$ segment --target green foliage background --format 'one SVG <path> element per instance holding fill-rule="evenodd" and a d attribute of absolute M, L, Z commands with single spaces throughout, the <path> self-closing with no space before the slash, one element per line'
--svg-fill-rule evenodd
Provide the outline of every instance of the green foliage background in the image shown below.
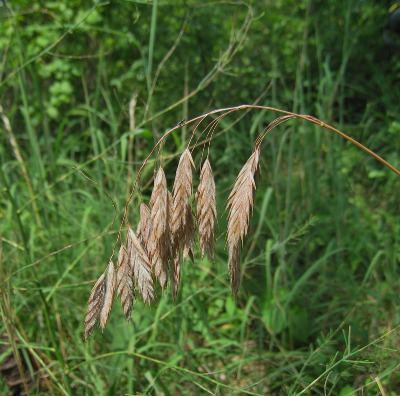
<path fill-rule="evenodd" d="M 13 337 L 24 361 L 36 359 L 45 378 L 41 389 L 34 389 L 31 394 L 110 395 L 250 394 L 257 395 L 396 395 L 400 393 L 399 270 L 400 256 L 399 179 L 372 159 L 330 133 L 300 121 L 291 121 L 273 132 L 265 141 L 251 229 L 242 257 L 243 282 L 237 301 L 230 296 L 224 235 L 226 224 L 224 203 L 238 171 L 248 158 L 255 137 L 275 115 L 261 110 L 235 114 L 223 120 L 211 146 L 210 157 L 215 173 L 220 212 L 216 262 L 197 259 L 184 264 L 181 294 L 175 305 L 167 291 L 152 308 L 135 303 L 132 323 L 125 323 L 119 303 L 115 303 L 109 324 L 102 335 L 98 330 L 87 344 L 82 341 L 82 324 L 91 285 L 104 269 L 111 253 L 129 188 L 139 166 L 161 134 L 180 121 L 216 108 L 252 102 L 316 116 L 342 129 L 399 168 L 400 134 L 400 37 L 388 36 L 386 25 L 391 1 L 259 0 L 247 3 L 232 1 L 159 0 L 67 1 L 37 1 L 13 0 L 0 5 L 0 104 L 12 127 L 9 132 L 1 122 L 0 145 L 1 172 L 0 231 L 2 251 L 0 260 L 1 335 Z M 163 147 L 162 158 L 171 188 L 178 156 L 187 143 L 191 130 L 184 127 L 172 136 Z M 135 225 L 139 199 L 149 199 L 153 164 L 145 169 L 142 191 L 135 195 L 128 218 Z M 8 394 L 4 378 L 0 383 L 0 394 Z M 202 149 L 193 152 L 199 165 Z M 136 99 L 134 118 L 128 110 Z M 10 348 L 0 356 L 0 366 Z"/>

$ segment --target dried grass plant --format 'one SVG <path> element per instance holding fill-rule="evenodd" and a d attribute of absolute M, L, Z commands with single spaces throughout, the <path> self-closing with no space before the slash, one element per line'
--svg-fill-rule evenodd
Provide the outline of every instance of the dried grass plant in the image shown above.
<path fill-rule="evenodd" d="M 194 259 L 194 235 L 198 231 L 200 254 L 212 260 L 214 256 L 215 230 L 217 220 L 216 197 L 216 186 L 210 160 L 208 156 L 200 168 L 199 182 L 196 194 L 196 223 L 192 211 L 193 172 L 195 165 L 191 150 L 200 145 L 211 144 L 215 129 L 220 121 L 229 114 L 244 110 L 265 110 L 280 114 L 277 118 L 268 125 L 256 139 L 250 157 L 240 170 L 227 201 L 228 220 L 227 231 L 228 263 L 232 292 L 236 295 L 240 285 L 240 254 L 246 235 L 248 234 L 256 187 L 256 175 L 259 168 L 262 144 L 267 135 L 282 123 L 292 119 L 299 119 L 318 126 L 345 139 L 374 158 L 400 177 L 400 171 L 377 154 L 348 135 L 312 116 L 293 113 L 271 107 L 255 105 L 243 105 L 211 111 L 175 126 L 164 134 L 152 149 L 137 172 L 137 176 L 126 203 L 116 242 L 107 268 L 95 284 L 89 296 L 84 335 L 88 338 L 98 323 L 103 330 L 111 310 L 115 293 L 120 297 L 125 318 L 130 319 L 135 295 L 140 295 L 145 303 L 151 303 L 155 296 L 154 280 L 158 280 L 163 291 L 166 287 L 168 278 L 171 280 L 171 288 L 174 299 L 178 296 L 183 259 L 187 257 Z M 167 180 L 163 169 L 159 167 L 154 178 L 154 185 L 149 204 L 140 203 L 140 218 L 135 234 L 128 222 L 129 207 L 139 185 L 142 172 L 151 157 L 166 139 L 179 127 L 194 125 L 189 145 L 182 153 L 176 170 L 172 194 L 168 191 Z M 119 247 L 117 270 L 112 261 L 113 254 L 120 243 L 123 230 L 126 230 L 126 243 Z M 200 125 L 210 116 L 215 119 L 201 131 Z M 197 132 L 199 137 L 194 145 L 190 145 Z M 206 134 L 204 141 L 198 143 L 199 138 Z"/>

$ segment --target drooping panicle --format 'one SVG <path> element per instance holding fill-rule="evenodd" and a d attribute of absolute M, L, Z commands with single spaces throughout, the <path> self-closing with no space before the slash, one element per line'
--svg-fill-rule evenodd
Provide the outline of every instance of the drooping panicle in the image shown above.
<path fill-rule="evenodd" d="M 228 223 L 227 238 L 229 254 L 229 268 L 232 290 L 235 295 L 238 291 L 240 279 L 239 266 L 240 247 L 248 230 L 250 216 L 253 205 L 254 191 L 256 187 L 255 180 L 255 174 L 259 165 L 259 158 L 260 150 L 257 146 L 237 177 L 233 188 L 229 196 L 227 205 L 228 213 Z"/>
<path fill-rule="evenodd" d="M 200 180 L 197 193 L 197 218 L 200 241 L 200 245 L 202 256 L 207 255 L 210 259 L 213 257 L 215 236 L 215 225 L 217 213 L 216 208 L 216 193 L 214 177 L 209 159 L 207 158 L 202 167 L 200 175 Z"/>

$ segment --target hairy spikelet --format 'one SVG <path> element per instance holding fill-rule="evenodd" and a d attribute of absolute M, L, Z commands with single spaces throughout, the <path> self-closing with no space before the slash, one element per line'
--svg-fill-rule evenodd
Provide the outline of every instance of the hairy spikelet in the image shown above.
<path fill-rule="evenodd" d="M 185 229 L 189 214 L 188 211 L 191 214 L 189 202 L 192 191 L 192 168 L 194 165 L 192 157 L 189 150 L 187 148 L 182 154 L 177 169 L 173 189 L 173 196 L 172 215 L 170 223 L 174 240 L 174 244 L 181 245 L 179 242 Z"/>
<path fill-rule="evenodd" d="M 197 193 L 197 218 L 200 241 L 200 245 L 202 256 L 207 255 L 210 259 L 213 258 L 215 234 L 215 225 L 217 213 L 216 208 L 216 192 L 213 174 L 210 162 L 207 158 L 202 167 L 200 175 L 200 181 Z"/>
<path fill-rule="evenodd" d="M 228 219 L 228 225 L 227 238 L 229 254 L 229 267 L 232 291 L 236 295 L 239 285 L 239 263 L 240 247 L 248 230 L 250 215 L 253 205 L 253 194 L 256 187 L 255 182 L 255 174 L 258 168 L 259 160 L 259 148 L 257 147 L 241 170 L 237 177 L 233 188 L 229 196 L 227 208 L 229 212 Z"/>
<path fill-rule="evenodd" d="M 101 329 L 105 327 L 112 305 L 116 281 L 115 276 L 114 264 L 110 261 L 110 262 L 106 270 L 97 281 L 92 289 L 89 297 L 87 313 L 85 319 L 85 340 L 89 337 L 94 329 L 95 325 L 99 321 Z"/>
<path fill-rule="evenodd" d="M 120 298 L 124 314 L 127 320 L 131 319 L 132 304 L 133 306 L 134 291 L 132 275 L 132 270 L 129 262 L 129 258 L 126 250 L 124 246 L 121 246 L 119 253 L 118 261 L 117 274 L 117 293 Z"/>
<path fill-rule="evenodd" d="M 154 296 L 153 281 L 151 273 L 151 263 L 147 251 L 132 229 L 128 229 L 127 246 L 127 252 L 132 272 L 132 275 L 135 282 L 145 303 L 150 303 Z"/>
<path fill-rule="evenodd" d="M 166 287 L 167 277 L 167 260 L 168 258 L 166 241 L 168 225 L 168 196 L 167 183 L 163 169 L 160 167 L 156 175 L 154 182 L 154 186 L 150 201 L 151 213 L 151 225 L 152 223 L 148 247 L 148 252 L 150 257 L 153 270 L 156 277 L 159 281 L 162 288 Z"/>

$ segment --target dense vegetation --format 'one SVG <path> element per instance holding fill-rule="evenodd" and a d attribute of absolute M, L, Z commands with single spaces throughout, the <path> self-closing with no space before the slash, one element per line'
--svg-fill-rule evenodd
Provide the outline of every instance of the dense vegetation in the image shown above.
<path fill-rule="evenodd" d="M 181 0 L 49 1 L 16 0 L 0 3 L 0 164 L 0 316 L 0 371 L 13 346 L 28 379 L 36 364 L 41 370 L 40 388 L 32 394 L 97 395 L 178 394 L 329 395 L 396 395 L 400 393 L 400 264 L 399 178 L 361 151 L 318 127 L 294 119 L 279 128 L 265 141 L 250 234 L 242 253 L 243 282 L 236 301 L 231 295 L 227 270 L 225 201 L 236 175 L 250 154 L 253 140 L 275 115 L 265 111 L 252 111 L 234 114 L 221 122 L 210 151 L 218 192 L 219 226 L 216 261 L 198 260 L 184 264 L 181 292 L 175 305 L 168 291 L 153 308 L 136 301 L 131 324 L 124 320 L 120 304 L 115 304 L 105 333 L 96 331 L 88 344 L 82 338 L 84 313 L 91 285 L 105 268 L 113 246 L 128 192 L 139 166 L 161 134 L 182 120 L 215 108 L 254 102 L 316 116 L 342 129 L 400 168 L 400 131 L 400 37 L 387 29 L 388 10 L 394 1 L 259 0 L 250 2 Z M 167 140 L 162 158 L 171 188 L 177 160 L 192 131 L 185 126 Z M 138 198 L 148 199 L 154 168 L 147 167 L 143 176 L 143 186 L 130 207 L 130 221 L 136 225 Z M 0 378 L 0 394 L 7 394 L 7 377 Z M 196 149 L 193 156 L 199 161 L 202 149 Z"/>

